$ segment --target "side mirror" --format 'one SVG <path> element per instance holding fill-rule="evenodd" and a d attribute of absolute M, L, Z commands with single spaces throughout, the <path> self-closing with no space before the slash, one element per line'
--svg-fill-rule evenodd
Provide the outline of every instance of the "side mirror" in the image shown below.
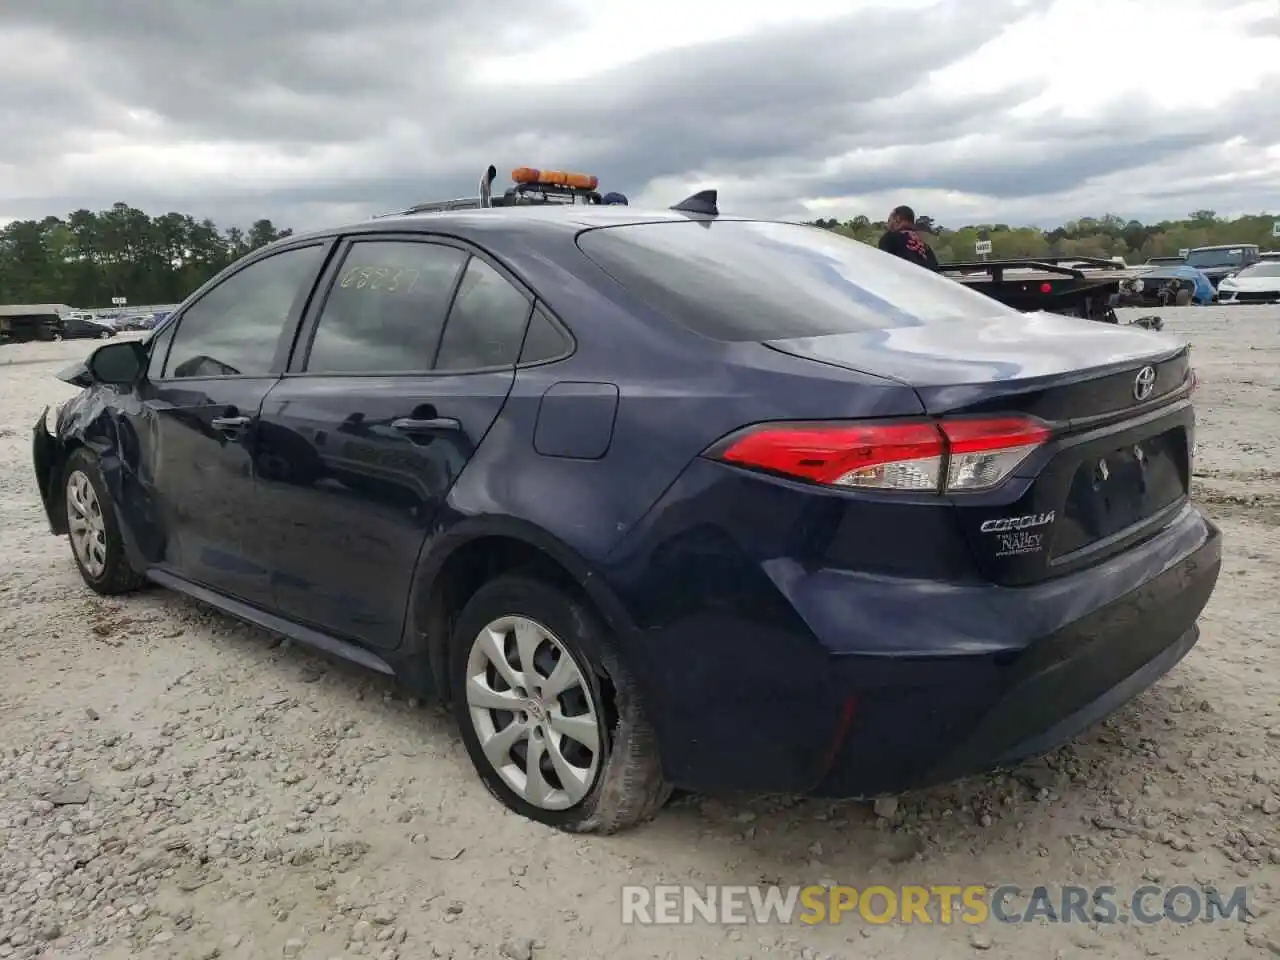
<path fill-rule="evenodd" d="M 146 357 L 142 344 L 133 340 L 107 344 L 98 348 L 89 356 L 86 365 L 89 374 L 96 383 L 125 386 L 135 384 L 145 369 Z"/>

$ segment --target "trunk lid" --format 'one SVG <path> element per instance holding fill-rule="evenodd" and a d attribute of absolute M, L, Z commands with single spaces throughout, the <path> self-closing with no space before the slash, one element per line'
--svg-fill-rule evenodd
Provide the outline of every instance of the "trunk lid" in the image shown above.
<path fill-rule="evenodd" d="M 1165 334 L 1049 314 L 994 317 L 985 322 L 949 323 L 766 343 L 772 349 L 824 363 L 895 379 L 913 387 L 930 416 L 1020 413 L 1040 418 L 1055 427 L 1055 437 L 1024 461 L 1004 484 L 990 492 L 950 495 L 956 518 L 983 573 L 995 582 L 1008 585 L 1033 583 L 1098 563 L 1156 532 L 1188 498 L 1193 438 L 1189 346 Z"/>

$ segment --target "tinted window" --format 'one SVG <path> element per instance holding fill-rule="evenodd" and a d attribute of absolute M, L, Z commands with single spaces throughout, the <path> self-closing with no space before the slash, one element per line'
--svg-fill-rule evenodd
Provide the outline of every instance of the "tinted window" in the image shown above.
<path fill-rule="evenodd" d="M 148 378 L 154 380 L 161 376 L 169 348 L 176 328 L 176 324 L 171 324 L 152 337 L 149 349 Z"/>
<path fill-rule="evenodd" d="M 560 357 L 568 351 L 570 343 L 541 308 L 535 308 L 525 338 L 519 361 L 524 364 L 535 363 Z"/>
<path fill-rule="evenodd" d="M 467 255 L 456 248 L 422 242 L 400 241 L 362 241 L 351 245 L 322 309 L 305 368 L 312 373 L 367 373 L 418 372 L 430 369 L 456 279 Z"/>
<path fill-rule="evenodd" d="M 278 253 L 238 271 L 201 297 L 181 316 L 165 370 L 168 377 L 182 378 L 216 376 L 259 376 L 268 375 L 279 338 L 297 298 L 308 290 L 324 256 L 323 246 L 313 246 Z"/>
<path fill-rule="evenodd" d="M 524 294 L 484 261 L 473 257 L 469 262 L 449 315 L 436 364 L 437 370 L 462 370 L 514 365 L 519 355 L 531 306 Z"/>
<path fill-rule="evenodd" d="M 914 326 L 935 322 L 960 321 L 1016 312 L 956 282 L 829 230 L 792 224 L 736 221 L 682 221 L 628 225 L 587 231 L 578 238 L 582 250 L 621 283 L 678 322 L 703 335 L 726 341 L 768 340 Z"/>

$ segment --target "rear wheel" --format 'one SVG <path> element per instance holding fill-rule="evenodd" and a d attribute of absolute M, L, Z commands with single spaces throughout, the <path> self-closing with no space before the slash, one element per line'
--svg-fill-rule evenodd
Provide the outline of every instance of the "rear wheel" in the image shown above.
<path fill-rule="evenodd" d="M 64 490 L 68 530 L 74 559 L 84 581 L 95 593 L 113 595 L 134 591 L 144 584 L 145 579 L 130 567 L 112 505 L 96 456 L 85 448 L 78 448 L 68 459 L 64 473 Z"/>
<path fill-rule="evenodd" d="M 653 817 L 670 796 L 670 788 L 663 779 L 654 734 L 645 717 L 634 684 L 608 647 L 608 630 L 600 619 L 582 600 L 537 579 L 505 575 L 483 586 L 468 602 L 458 620 L 451 653 L 454 709 L 470 757 L 489 790 L 510 809 L 531 819 L 571 832 L 613 833 Z"/>

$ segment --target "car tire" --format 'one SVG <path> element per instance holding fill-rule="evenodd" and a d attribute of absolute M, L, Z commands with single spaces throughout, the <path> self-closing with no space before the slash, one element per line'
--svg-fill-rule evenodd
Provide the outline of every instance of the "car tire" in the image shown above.
<path fill-rule="evenodd" d="M 104 481 L 96 455 L 84 448 L 78 448 L 69 456 L 63 473 L 62 494 L 66 502 L 68 535 L 76 565 L 86 585 L 98 594 L 112 596 L 134 591 L 144 585 L 146 579 L 129 565 L 109 492 Z"/>
<path fill-rule="evenodd" d="M 528 818 L 568 832 L 612 834 L 653 818 L 672 794 L 663 776 L 654 732 L 646 719 L 635 683 L 612 650 L 610 631 L 592 608 L 581 599 L 530 575 L 501 575 L 474 593 L 457 620 L 449 656 L 453 709 L 468 752 L 487 789 L 508 808 Z M 537 648 L 532 681 L 519 651 Z M 528 776 L 531 750 L 540 756 L 537 782 Z M 512 702 L 512 711 L 493 709 L 494 696 Z M 507 717 L 513 730 L 520 724 L 525 731 L 518 739 L 507 735 Z M 494 656 L 504 657 L 509 674 L 495 666 Z M 551 689 L 563 667 L 562 691 Z M 572 723 L 583 741 L 564 734 Z M 499 753 L 502 770 L 489 755 Z M 594 752 L 583 743 L 595 738 Z M 500 677 L 521 681 L 512 686 Z M 588 719 L 596 721 L 593 736 Z"/>

